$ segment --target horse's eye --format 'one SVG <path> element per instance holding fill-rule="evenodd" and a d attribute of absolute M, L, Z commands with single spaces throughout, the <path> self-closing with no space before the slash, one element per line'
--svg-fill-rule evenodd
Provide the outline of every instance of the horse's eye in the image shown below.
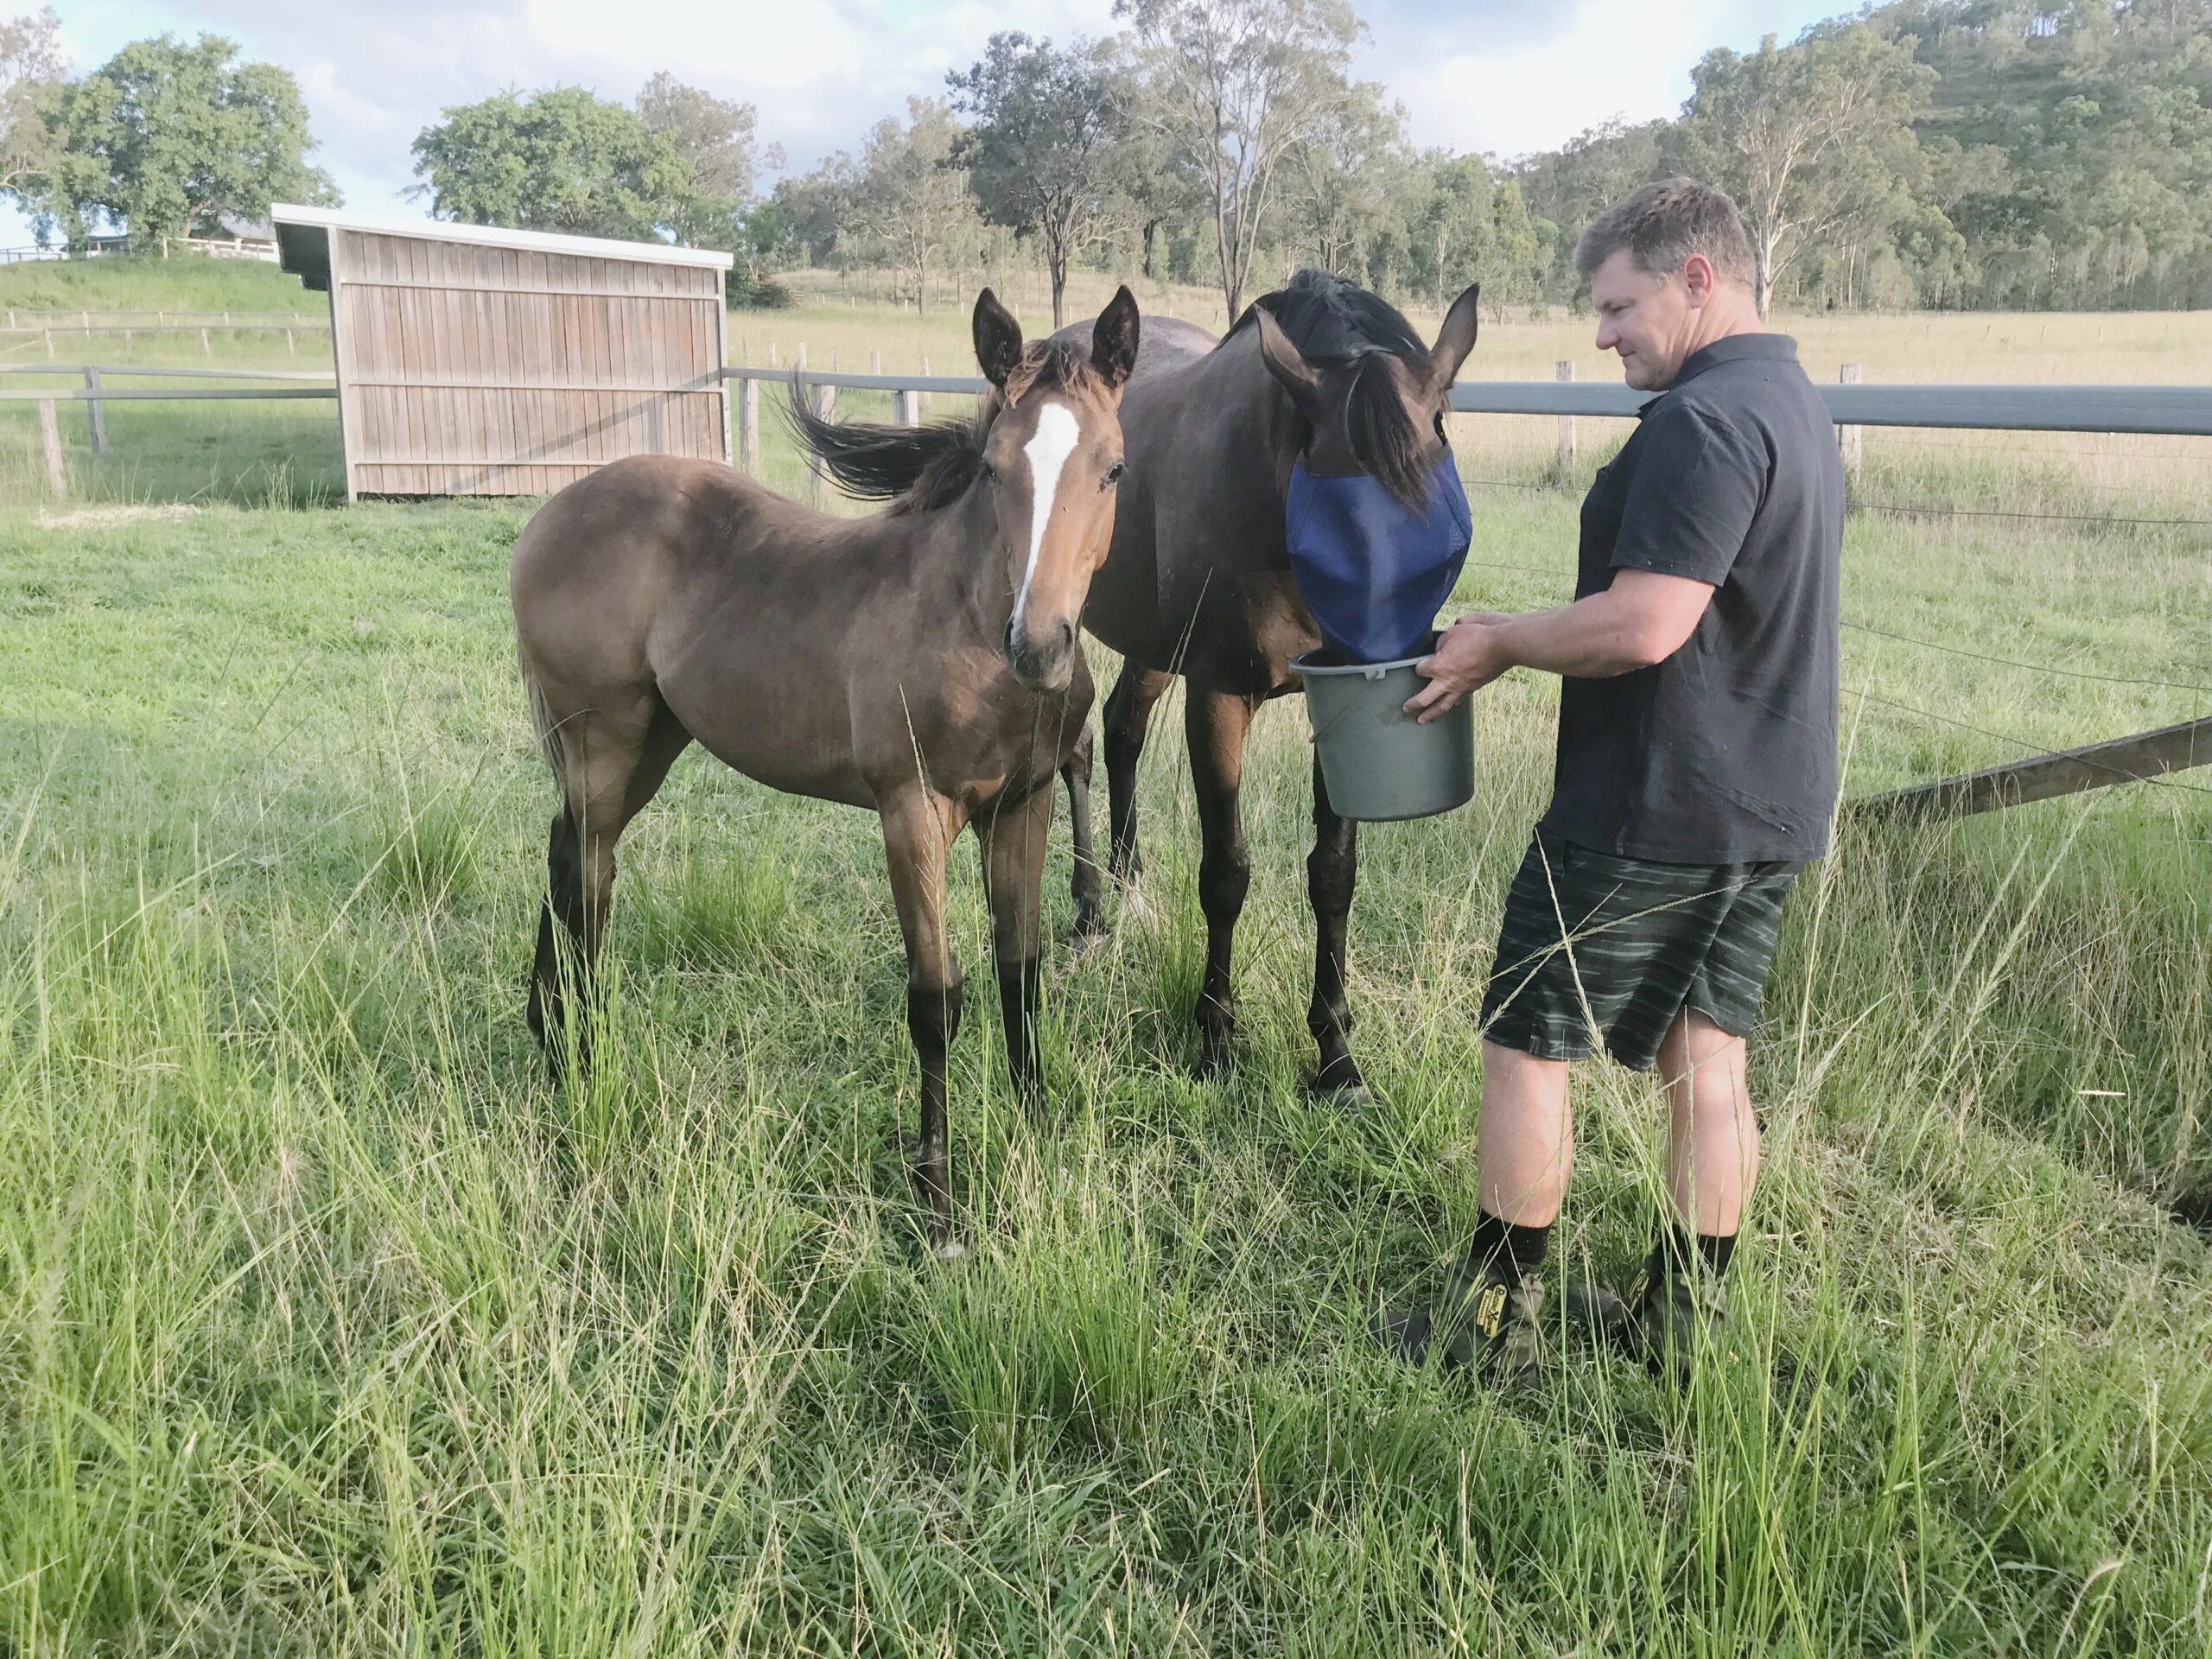
<path fill-rule="evenodd" d="M 1102 481 L 1102 488 L 1109 488 L 1118 484 L 1126 474 L 1126 463 L 1117 460 L 1106 472 Z"/>

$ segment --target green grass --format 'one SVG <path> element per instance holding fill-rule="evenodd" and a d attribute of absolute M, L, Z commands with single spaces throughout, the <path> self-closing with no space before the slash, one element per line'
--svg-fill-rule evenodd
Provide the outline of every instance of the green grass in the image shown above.
<path fill-rule="evenodd" d="M 2166 1209 L 2212 1196 L 2212 774 L 1927 829 L 1853 826 L 1796 899 L 1754 1062 L 1769 1160 L 1734 1284 L 1737 1340 L 1683 1395 L 1584 1352 L 1527 1400 L 1399 1370 L 1365 1341 L 1367 1311 L 1428 1281 L 1471 1230 L 1478 999 L 1506 880 L 1548 785 L 1554 692 L 1516 674 L 1478 702 L 1482 792 L 1462 813 L 1364 834 L 1352 995 L 1376 1103 L 1350 1114 L 1306 1100 L 1306 735 L 1295 705 L 1262 716 L 1244 791 L 1255 875 L 1240 947 L 1243 1062 L 1222 1083 L 1193 1082 L 1197 836 L 1173 692 L 1142 769 L 1150 917 L 1112 898 L 1113 943 L 1047 969 L 1049 1107 L 1025 1114 L 1006 1087 L 974 859 L 956 857 L 954 938 L 976 992 L 952 1062 L 954 1157 L 976 1252 L 949 1272 L 917 1249 L 903 1166 L 915 1101 L 896 929 L 871 819 L 766 792 L 695 753 L 625 843 L 599 1071 L 550 1086 L 520 1019 L 550 800 L 516 686 L 502 578 L 527 502 L 331 507 L 342 490 L 328 405 L 111 404 L 105 458 L 66 409 L 72 500 L 44 503 L 29 410 L 0 418 L 0 1650 L 29 1654 L 567 1652 L 1318 1654 L 2203 1653 L 2212 1649 L 2212 1258 Z M 2212 712 L 2212 545 L 2202 517 L 2179 441 L 2024 440 L 1979 447 L 1871 433 L 1859 497 L 2061 518 L 1855 517 L 1847 572 L 1846 739 L 1853 793 Z M 1967 318 L 1811 323 L 1808 353 L 1866 361 L 1868 377 L 2153 378 L 2202 320 Z M 1576 486 L 1618 432 L 1586 422 L 1581 467 L 1554 476 L 1550 423 L 1465 419 L 1458 445 L 1480 488 L 1465 606 L 1532 608 L 1568 591 Z M 1624 1273 L 1649 1237 L 1662 1115 L 1646 1082 L 1599 1068 L 1578 1081 L 1582 1155 L 1560 1247 L 1570 1268 Z M 0 305 L 317 307 L 268 267 L 110 261 L 0 272 Z M 731 338 L 842 365 L 966 367 L 960 314 L 814 304 L 732 318 Z M 1538 374 L 1587 331 L 1561 321 L 1484 328 L 1484 373 Z M 281 341 L 215 336 L 213 362 L 288 367 Z M 806 474 L 766 409 L 767 480 L 797 493 Z M 1046 879 L 1052 926 L 1069 922 L 1065 824 Z"/>
<path fill-rule="evenodd" d="M 1736 1341 L 1683 1395 L 1584 1352 L 1527 1400 L 1401 1370 L 1363 1338 L 1369 1309 L 1427 1281 L 1471 1229 L 1478 999 L 1504 886 L 1548 780 L 1552 692 L 1516 674 L 1478 702 L 1482 792 L 1464 812 L 1364 834 L 1352 995 L 1376 1103 L 1347 1113 L 1306 1099 L 1305 734 L 1294 704 L 1262 717 L 1245 790 L 1255 878 L 1240 947 L 1243 1063 L 1220 1084 L 1192 1081 L 1196 830 L 1173 702 L 1143 765 L 1150 919 L 1116 901 L 1111 944 L 1047 971 L 1049 1106 L 1033 1118 L 1005 1086 L 974 859 L 956 859 L 954 940 L 978 993 L 952 1060 L 955 1161 L 977 1249 L 950 1271 L 917 1249 L 902 1166 L 915 1098 L 895 923 L 869 818 L 768 793 L 694 754 L 625 844 L 601 1066 L 587 1084 L 549 1086 L 520 1019 L 550 800 L 516 686 L 502 575 L 527 504 L 238 505 L 213 488 L 196 515 L 42 524 L 21 495 L 0 522 L 0 1648 L 30 1653 L 2144 1654 L 2212 1648 L 2212 1259 L 2162 1203 L 2211 1186 L 2210 797 L 2141 786 L 1931 830 L 1853 830 L 1797 897 L 1754 1061 L 1769 1161 L 1734 1281 Z M 2006 741 L 2074 742 L 2208 711 L 2212 553 L 2193 531 L 1853 521 L 1847 613 L 1949 650 L 1848 634 L 1847 720 L 1855 791 L 2011 755 Z M 1650 1227 L 1661 1114 L 1646 1082 L 1599 1068 L 1578 1082 L 1583 1154 L 1560 1245 L 1567 1264 L 1625 1273 Z M 1465 604 L 1527 607 L 1558 598 L 1571 569 L 1572 499 L 1482 489 Z M 1053 928 L 1069 921 L 1065 825 L 1047 877 Z M 2131 681 L 2050 678 L 1980 658 L 2046 663 Z"/>

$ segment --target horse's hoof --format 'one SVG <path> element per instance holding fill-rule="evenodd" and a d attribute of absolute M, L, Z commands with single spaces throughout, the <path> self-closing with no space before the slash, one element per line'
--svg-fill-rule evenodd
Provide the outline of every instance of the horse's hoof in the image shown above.
<path fill-rule="evenodd" d="M 1071 960 L 1078 963 L 1085 959 L 1093 949 L 1103 944 L 1110 937 L 1109 931 L 1103 922 L 1077 923 L 1071 931 L 1069 939 Z"/>
<path fill-rule="evenodd" d="M 1309 1093 L 1316 1101 L 1343 1107 L 1357 1107 L 1373 1103 L 1373 1094 L 1357 1066 L 1348 1057 L 1322 1066 L 1309 1080 Z"/>

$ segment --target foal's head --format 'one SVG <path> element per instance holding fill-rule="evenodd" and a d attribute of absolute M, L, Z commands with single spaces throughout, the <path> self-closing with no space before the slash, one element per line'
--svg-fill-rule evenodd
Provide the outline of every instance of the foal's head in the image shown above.
<path fill-rule="evenodd" d="M 1078 626 L 1091 578 L 1109 550 L 1123 461 L 1117 408 L 1140 343 L 1138 305 L 1124 286 L 1097 318 L 1089 355 L 1070 342 L 1044 341 L 1025 346 L 1020 325 L 987 288 L 979 297 L 971 320 L 977 359 L 994 391 L 986 398 L 980 487 L 990 492 L 1014 604 L 1003 641 L 1007 662 L 1018 680 L 1033 690 L 1058 691 L 1070 684 L 1079 650 Z"/>
<path fill-rule="evenodd" d="M 1372 293 L 1326 272 L 1300 270 L 1285 288 L 1254 302 L 1238 325 L 1255 327 L 1265 366 L 1288 396 L 1299 418 L 1298 455 L 1311 474 L 1332 476 L 1371 475 L 1409 509 L 1420 506 L 1446 445 L 1444 421 L 1452 383 L 1477 335 L 1478 287 L 1470 285 L 1452 304 L 1433 346 L 1422 344 L 1402 314 Z"/>

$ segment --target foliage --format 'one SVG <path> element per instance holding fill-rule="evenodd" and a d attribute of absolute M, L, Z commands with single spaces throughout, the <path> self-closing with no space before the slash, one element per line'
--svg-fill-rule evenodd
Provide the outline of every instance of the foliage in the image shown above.
<path fill-rule="evenodd" d="M 963 167 L 955 156 L 961 131 L 944 100 L 910 98 L 906 124 L 887 118 L 870 131 L 843 200 L 840 241 L 853 243 L 895 268 L 913 271 L 917 287 L 917 309 L 925 313 L 928 276 L 931 266 L 970 243 L 981 224 Z"/>
<path fill-rule="evenodd" d="M 1155 94 L 1145 105 L 1161 133 L 1181 152 L 1202 181 L 1226 308 L 1236 316 L 1264 233 L 1278 172 L 1294 150 L 1321 139 L 1332 117 L 1351 95 L 1344 72 L 1349 53 L 1364 29 L 1347 0 L 1116 0 L 1116 16 L 1130 19 L 1142 48 L 1142 62 Z"/>
<path fill-rule="evenodd" d="M 696 195 L 689 166 L 667 134 L 651 131 L 637 112 L 576 87 L 556 87 L 523 96 L 506 91 L 477 103 L 445 109 L 442 121 L 420 134 L 413 144 L 416 172 L 438 217 L 478 223 L 636 240 L 654 238 L 695 206 Z"/>
<path fill-rule="evenodd" d="M 93 74 L 60 87 L 43 105 L 60 146 L 43 172 L 15 188 L 41 220 L 59 225 L 73 244 L 102 225 L 122 226 L 142 246 L 164 236 L 221 234 L 225 218 L 263 222 L 276 200 L 334 203 L 338 196 L 328 177 L 305 160 L 313 146 L 304 101 L 290 72 L 270 64 L 239 61 L 238 44 L 211 34 L 188 43 L 168 35 L 130 43 Z"/>
<path fill-rule="evenodd" d="M 54 118 L 64 91 L 65 68 L 58 16 L 50 6 L 39 12 L 0 22 L 0 190 L 21 195 L 26 185 L 50 170 L 60 150 L 60 131 Z"/>
<path fill-rule="evenodd" d="M 954 143 L 950 160 L 966 169 L 969 187 L 985 219 L 1036 238 L 1052 285 L 1054 327 L 1062 326 L 1068 261 L 1102 237 L 1115 212 L 1121 163 L 1116 151 L 1126 123 L 1100 51 L 1084 41 L 1060 51 L 1018 32 L 993 34 L 982 60 L 946 77 L 953 109 L 971 121 Z"/>

